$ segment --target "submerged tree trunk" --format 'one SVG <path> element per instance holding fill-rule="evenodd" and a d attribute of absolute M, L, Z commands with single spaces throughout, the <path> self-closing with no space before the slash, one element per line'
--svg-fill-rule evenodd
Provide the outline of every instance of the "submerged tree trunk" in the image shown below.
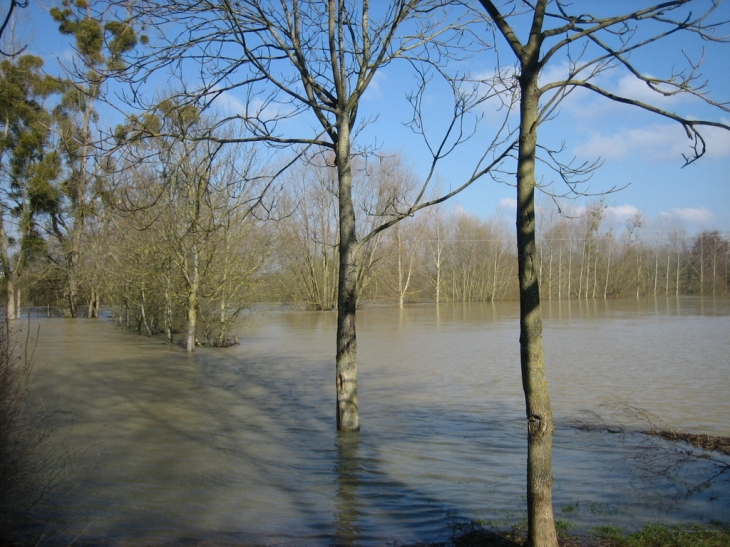
<path fill-rule="evenodd" d="M 99 319 L 99 310 L 100 306 L 99 299 L 99 293 L 95 286 L 92 286 L 90 292 L 87 314 L 87 318 L 92 319 Z"/>
<path fill-rule="evenodd" d="M 336 405 L 337 427 L 338 431 L 356 431 L 360 429 L 357 391 L 356 310 L 358 263 L 359 253 L 355 225 L 355 212 L 352 197 L 352 180 L 348 118 L 342 115 L 338 128 L 339 132 L 336 155 L 339 191 L 339 216 L 340 262 L 338 284 L 337 348 L 336 357 L 336 388 L 337 396 Z"/>
<path fill-rule="evenodd" d="M 64 315 L 71 318 L 76 318 L 78 314 L 78 282 L 77 278 L 78 260 L 78 253 L 72 248 L 67 260 L 67 288 L 66 309 Z M 73 242 L 72 245 L 76 246 Z"/>
<path fill-rule="evenodd" d="M 517 235 L 520 306 L 520 349 L 522 378 L 528 424 L 527 497 L 528 513 L 528 544 L 532 547 L 557 547 L 557 541 L 552 502 L 552 450 L 554 426 L 546 375 L 542 337 L 543 328 L 540 304 L 540 293 L 536 269 L 537 265 L 535 207 L 535 168 L 537 136 L 539 91 L 537 85 L 539 44 L 533 35 L 527 49 L 532 50 L 523 61 L 520 82 L 521 89 L 519 150 L 517 173 L 517 216 L 516 221 Z"/>

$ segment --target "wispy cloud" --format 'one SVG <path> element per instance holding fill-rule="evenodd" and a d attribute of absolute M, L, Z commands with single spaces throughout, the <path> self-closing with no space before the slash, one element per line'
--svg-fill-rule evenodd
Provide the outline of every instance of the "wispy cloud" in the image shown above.
<path fill-rule="evenodd" d="M 661 216 L 680 220 L 689 223 L 702 224 L 712 222 L 716 220 L 716 216 L 711 211 L 704 207 L 694 208 L 689 207 L 685 208 L 673 208 L 668 212 L 662 212 Z"/>
<path fill-rule="evenodd" d="M 706 142 L 707 149 L 706 156 L 712 158 L 717 158 L 730 156 L 730 131 L 716 127 L 708 127 L 702 131 L 703 136 Z M 724 118 L 720 121 L 725 124 L 730 125 L 730 120 Z"/>
<path fill-rule="evenodd" d="M 576 156 L 585 158 L 622 159 L 631 156 L 639 156 L 643 159 L 655 160 L 674 160 L 681 161 L 682 154 L 687 154 L 691 152 L 691 142 L 682 128 L 677 124 L 654 124 L 639 128 L 622 130 L 607 134 L 595 133 L 591 134 L 585 142 L 575 147 L 573 151 Z M 706 143 L 706 158 L 718 158 L 730 156 L 730 132 L 716 127 L 699 128 Z"/>
<path fill-rule="evenodd" d="M 289 104 L 285 104 L 273 102 L 266 102 L 258 98 L 254 98 L 247 104 L 243 101 L 232 91 L 222 91 L 216 98 L 214 103 L 216 108 L 224 115 L 242 115 L 255 116 L 262 120 L 283 120 L 293 112 L 293 106 Z"/>
<path fill-rule="evenodd" d="M 632 75 L 626 75 L 620 79 L 614 91 L 620 96 L 650 104 L 663 108 L 691 99 L 691 95 L 683 94 L 665 95 L 656 91 L 647 85 L 644 81 L 640 80 Z M 661 85 L 657 88 L 672 91 L 670 87 Z M 646 76 L 652 77 L 650 74 Z"/>
<path fill-rule="evenodd" d="M 625 221 L 642 213 L 637 207 L 627 204 L 626 205 L 614 206 L 609 206 L 605 208 L 605 215 L 615 221 Z"/>
<path fill-rule="evenodd" d="M 388 78 L 384 71 L 377 71 L 368 86 L 363 96 L 363 100 L 369 100 L 378 101 L 382 99 L 382 89 L 383 83 L 386 87 L 388 84 Z"/>
<path fill-rule="evenodd" d="M 689 153 L 689 142 L 685 133 L 679 125 L 653 124 L 640 128 L 628 129 L 607 134 L 592 133 L 584 143 L 574 148 L 574 154 L 579 157 L 589 158 L 622 159 L 632 155 L 640 156 L 644 159 L 662 160 L 673 159 L 681 159 L 682 155 Z M 712 148 L 717 154 L 721 149 L 713 144 Z M 730 141 L 726 145 L 730 147 Z"/>
<path fill-rule="evenodd" d="M 499 209 L 504 212 L 515 212 L 517 208 L 517 203 L 516 199 L 510 198 L 504 198 L 498 201 L 498 205 Z"/>
<path fill-rule="evenodd" d="M 246 110 L 246 105 L 240 100 L 230 91 L 224 91 L 219 94 L 215 101 L 215 105 L 218 110 L 228 115 L 243 114 Z"/>

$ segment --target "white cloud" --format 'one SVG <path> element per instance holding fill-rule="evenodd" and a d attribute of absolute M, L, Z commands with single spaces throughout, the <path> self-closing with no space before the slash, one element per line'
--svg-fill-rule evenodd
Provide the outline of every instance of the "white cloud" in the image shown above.
<path fill-rule="evenodd" d="M 619 74 L 615 69 L 589 78 L 587 73 L 579 75 L 586 78 L 599 87 L 619 96 L 643 102 L 666 110 L 678 112 L 681 106 L 702 103 L 698 98 L 687 93 L 683 93 L 667 96 L 653 90 L 643 81 L 630 74 Z M 559 111 L 576 119 L 584 127 L 598 122 L 613 121 L 618 117 L 625 120 L 632 120 L 632 113 L 644 113 L 640 109 L 605 98 L 587 89 L 581 87 L 572 90 L 570 94 L 564 98 L 559 107 Z M 569 75 L 568 63 L 547 66 L 540 78 L 541 84 L 563 80 Z M 658 85 L 657 87 L 672 91 L 671 87 Z M 654 75 L 646 74 L 647 78 Z"/>
<path fill-rule="evenodd" d="M 368 100 L 379 101 L 382 97 L 382 84 L 387 85 L 387 76 L 384 71 L 377 71 L 368 86 L 363 96 L 363 100 Z"/>
<path fill-rule="evenodd" d="M 662 212 L 661 216 L 673 218 L 686 222 L 703 224 L 714 221 L 716 218 L 712 212 L 704 207 L 694 208 L 688 207 L 686 208 L 673 208 L 668 212 Z"/>
<path fill-rule="evenodd" d="M 705 140 L 707 149 L 706 156 L 710 158 L 717 158 L 730 156 L 730 131 L 716 127 L 708 127 L 705 129 L 701 129 L 703 136 Z M 721 122 L 727 125 L 730 125 L 730 120 L 726 119 L 722 119 Z"/>
<path fill-rule="evenodd" d="M 644 159 L 655 160 L 672 160 L 681 161 L 683 154 L 687 155 L 691 153 L 691 142 L 682 128 L 677 124 L 653 124 L 640 128 L 628 129 L 610 134 L 604 134 L 594 133 L 583 143 L 574 148 L 573 152 L 577 157 L 588 158 L 621 159 L 631 156 L 640 156 Z M 715 127 L 699 127 L 706 143 L 706 158 L 718 158 L 730 156 L 730 131 Z M 730 123 L 727 119 L 721 123 Z"/>
<path fill-rule="evenodd" d="M 666 107 L 679 102 L 685 98 L 690 96 L 681 94 L 673 95 L 664 95 L 652 89 L 643 81 L 638 79 L 632 75 L 625 75 L 619 80 L 616 93 L 621 96 L 640 101 L 660 107 Z M 672 90 L 666 86 L 656 86 L 661 89 L 664 88 L 668 91 Z"/>
<path fill-rule="evenodd" d="M 576 156 L 586 158 L 622 159 L 630 155 L 639 155 L 646 159 L 662 160 L 671 159 L 681 159 L 683 153 L 686 154 L 690 151 L 688 138 L 679 125 L 653 124 L 641 128 L 625 130 L 608 135 L 592 134 L 586 142 L 576 147 L 573 152 Z M 728 138 L 728 144 L 730 148 L 730 138 Z"/>
<path fill-rule="evenodd" d="M 246 108 L 245 104 L 240 100 L 230 91 L 224 91 L 215 99 L 215 106 L 226 114 L 234 115 L 232 114 L 242 114 L 245 112 Z"/>
<path fill-rule="evenodd" d="M 511 71 L 507 71 L 500 74 L 495 71 L 486 71 L 472 75 L 474 80 L 484 82 L 479 85 L 478 91 L 487 98 L 482 101 L 478 106 L 479 113 L 483 115 L 486 121 L 491 124 L 502 124 L 505 118 L 512 112 L 516 111 L 516 103 L 512 103 L 516 98 L 516 89 L 514 80 L 514 76 Z"/>
<path fill-rule="evenodd" d="M 292 105 L 283 105 L 279 103 L 271 102 L 265 102 L 260 99 L 255 98 L 247 104 L 238 98 L 234 92 L 228 91 L 222 91 L 216 98 L 214 102 L 217 109 L 225 115 L 242 115 L 257 116 L 262 120 L 274 120 L 284 118 L 293 111 Z"/>
<path fill-rule="evenodd" d="M 504 198 L 498 201 L 498 205 L 499 209 L 503 210 L 506 212 L 512 212 L 516 211 L 517 207 L 517 200 L 512 198 Z"/>
<path fill-rule="evenodd" d="M 633 205 L 627 205 L 615 206 L 610 206 L 606 207 L 605 212 L 606 216 L 611 218 L 616 221 L 625 221 L 631 218 L 641 214 L 641 211 Z"/>

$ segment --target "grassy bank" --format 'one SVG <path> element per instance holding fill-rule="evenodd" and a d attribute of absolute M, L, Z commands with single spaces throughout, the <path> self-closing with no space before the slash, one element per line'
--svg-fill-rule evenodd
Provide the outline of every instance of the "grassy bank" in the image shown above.
<path fill-rule="evenodd" d="M 618 527 L 606 526 L 596 528 L 587 535 L 575 536 L 559 532 L 559 546 L 564 547 L 730 547 L 730 528 L 728 524 L 717 523 L 712 525 L 666 526 L 654 524 L 646 525 L 641 531 L 629 533 Z M 475 524 L 471 524 L 456 532 L 451 542 L 452 547 L 520 547 L 525 545 L 524 529 L 517 527 L 508 532 L 495 532 Z"/>

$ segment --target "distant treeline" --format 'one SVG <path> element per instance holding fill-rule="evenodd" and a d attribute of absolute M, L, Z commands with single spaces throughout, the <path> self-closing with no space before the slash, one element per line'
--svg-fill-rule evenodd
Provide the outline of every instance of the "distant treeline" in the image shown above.
<path fill-rule="evenodd" d="M 730 242 L 716 230 L 689 236 L 678 224 L 650 224 L 638 216 L 626 220 L 626 227 L 619 231 L 612 229 L 604 214 L 606 209 L 601 201 L 573 219 L 545 211 L 538 233 L 538 265 L 542 299 L 639 297 L 653 295 L 728 295 Z M 512 225 L 503 219 L 482 219 L 459 212 L 446 212 L 435 208 L 416 218 L 406 220 L 386 233 L 368 250 L 361 266 L 364 289 L 360 297 L 367 300 L 404 302 L 456 302 L 517 299 L 516 253 Z M 284 223 L 297 237 L 288 237 L 274 256 L 275 274 L 271 274 L 269 299 L 279 295 L 285 300 L 313 309 L 328 309 L 336 306 L 337 255 L 333 239 L 323 240 L 301 230 L 302 226 L 312 230 L 312 219 L 291 218 Z"/>
<path fill-rule="evenodd" d="M 288 213 L 277 220 L 262 220 L 252 216 L 236 217 L 234 207 L 226 221 L 193 244 L 191 233 L 178 228 L 187 221 L 179 203 L 167 201 L 133 215 L 118 215 L 104 230 L 88 235 L 78 292 L 91 316 L 100 303 L 112 309 L 118 321 L 144 334 L 166 333 L 171 338 L 185 330 L 191 304 L 198 312 L 197 343 L 227 344 L 230 323 L 243 308 L 256 302 L 283 303 L 314 310 L 335 309 L 338 263 L 334 196 L 313 184 L 291 184 L 279 200 Z M 635 216 L 619 231 L 604 216 L 605 206 L 598 202 L 573 219 L 546 212 L 538 233 L 538 262 L 543 299 L 583 299 L 678 295 L 727 295 L 730 284 L 730 240 L 715 230 L 689 236 L 681 226 L 647 222 Z M 362 248 L 360 259 L 361 302 L 472 302 L 517 299 L 515 239 L 509 222 L 503 218 L 483 218 L 435 207 L 396 225 Z M 35 305 L 64 306 L 64 282 L 52 267 L 40 266 L 26 278 L 28 298 Z M 194 260 L 198 262 L 198 302 L 190 303 Z"/>

